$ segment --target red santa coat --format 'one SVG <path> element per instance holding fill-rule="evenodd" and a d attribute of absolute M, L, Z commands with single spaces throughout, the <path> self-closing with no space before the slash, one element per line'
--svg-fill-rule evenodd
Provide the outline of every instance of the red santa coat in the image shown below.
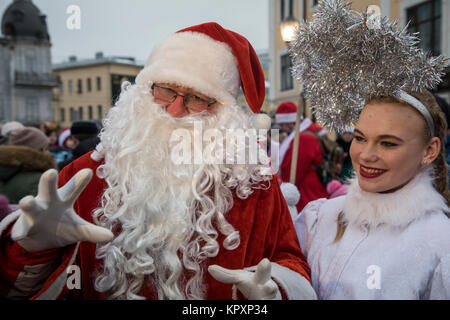
<path fill-rule="evenodd" d="M 296 176 L 295 183 L 301 195 L 300 199 L 296 206 L 299 213 L 310 201 L 312 201 L 321 198 L 327 198 L 328 194 L 326 190 L 326 186 L 321 182 L 314 168 L 314 166 L 320 165 L 322 160 L 322 151 L 318 140 L 312 133 L 304 132 L 300 134 L 299 140 L 298 159 L 296 170 Z M 294 140 L 293 138 L 280 166 L 281 177 L 283 181 L 288 182 L 290 181 L 291 166 L 293 153 Z"/>
<path fill-rule="evenodd" d="M 268 258 L 272 263 L 272 277 L 281 289 L 283 297 L 296 298 L 299 285 L 305 278 L 310 282 L 309 274 L 310 270 L 301 251 L 289 211 L 276 179 L 274 177 L 268 190 L 256 190 L 245 201 L 234 196 L 234 205 L 226 216 L 227 220 L 240 233 L 240 246 L 231 252 L 223 248 L 223 235 L 218 236 L 220 250 L 217 256 L 209 259 L 204 267 L 215 264 L 232 269 L 241 269 L 257 265 L 264 258 Z M 9 217 L 0 223 L 1 240 L 0 245 L 0 274 L 2 278 L 0 285 L 0 293 L 6 296 L 19 281 L 25 267 L 38 263 L 44 263 L 57 260 L 59 265 L 51 274 L 32 299 L 72 298 L 93 299 L 102 299 L 106 297 L 94 289 L 95 278 L 103 263 L 95 258 L 96 244 L 83 242 L 61 249 L 55 249 L 37 253 L 29 253 L 11 240 L 9 236 L 15 217 Z M 93 210 L 100 205 L 100 198 L 106 187 L 106 182 L 95 175 L 74 204 L 75 211 L 87 221 L 93 222 L 92 215 Z M 64 185 L 75 173 L 84 168 L 91 168 L 94 174 L 101 163 L 92 160 L 89 153 L 65 167 L 59 175 L 59 186 Z M 207 299 L 232 299 L 232 285 L 220 283 L 205 272 L 205 281 L 207 288 Z M 81 268 L 81 290 L 69 290 L 66 283 L 68 268 L 72 264 Z M 153 292 L 145 291 L 140 293 L 149 299 L 157 298 Z"/>

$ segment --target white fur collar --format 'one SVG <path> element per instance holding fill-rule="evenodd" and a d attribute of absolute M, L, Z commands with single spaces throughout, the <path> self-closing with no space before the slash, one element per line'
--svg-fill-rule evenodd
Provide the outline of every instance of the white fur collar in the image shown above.
<path fill-rule="evenodd" d="M 446 204 L 445 200 L 433 186 L 433 179 L 431 170 L 426 170 L 421 172 L 402 188 L 394 192 L 387 194 L 365 192 L 359 186 L 357 178 L 353 178 L 348 189 L 343 209 L 344 215 L 344 219 L 350 224 L 362 225 L 366 224 L 371 228 L 384 224 L 391 226 L 401 227 L 405 226 L 414 220 L 433 212 L 450 212 L 449 208 Z"/>

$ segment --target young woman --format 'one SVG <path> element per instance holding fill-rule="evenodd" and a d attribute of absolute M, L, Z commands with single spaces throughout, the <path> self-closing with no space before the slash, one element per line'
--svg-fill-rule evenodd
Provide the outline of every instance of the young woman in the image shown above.
<path fill-rule="evenodd" d="M 348 189 L 347 195 L 328 200 L 322 199 L 310 203 L 296 219 L 295 226 L 302 250 L 311 268 L 312 284 L 320 299 L 450 299 L 450 242 L 449 195 L 444 146 L 447 133 L 447 124 L 436 101 L 429 91 L 407 93 L 409 103 L 394 97 L 384 97 L 370 100 L 363 109 L 355 129 L 355 136 L 350 149 L 350 153 L 356 174 Z M 418 100 L 428 110 L 419 112 L 413 98 Z"/>

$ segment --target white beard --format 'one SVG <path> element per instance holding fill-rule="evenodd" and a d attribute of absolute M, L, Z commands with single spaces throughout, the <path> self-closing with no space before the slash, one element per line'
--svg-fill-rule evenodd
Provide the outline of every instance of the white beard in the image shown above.
<path fill-rule="evenodd" d="M 149 286 L 157 295 L 159 299 L 202 299 L 205 295 L 202 261 L 217 255 L 219 250 L 218 231 L 226 237 L 222 245 L 229 250 L 237 248 L 240 242 L 239 233 L 226 220 L 225 215 L 233 207 L 233 191 L 240 198 L 245 199 L 257 188 L 267 188 L 271 177 L 270 165 L 254 164 L 233 165 L 219 164 L 185 164 L 177 165 L 170 161 L 171 144 L 169 140 L 174 129 L 184 128 L 193 131 L 193 121 L 202 119 L 204 128 L 251 128 L 250 116 L 238 106 L 220 106 L 214 116 L 197 115 L 174 119 L 156 103 L 146 89 L 139 86 L 131 86 L 127 91 L 123 92 L 115 107 L 111 109 L 105 121 L 105 127 L 101 135 L 100 151 L 105 158 L 105 164 L 98 168 L 97 174 L 107 182 L 107 188 L 102 197 L 101 207 L 94 211 L 94 218 L 98 224 L 110 229 L 117 235 L 112 242 L 97 247 L 96 257 L 104 260 L 103 271 L 96 277 L 95 286 L 98 291 L 108 293 L 111 299 L 145 299 L 139 294 L 143 286 Z"/>

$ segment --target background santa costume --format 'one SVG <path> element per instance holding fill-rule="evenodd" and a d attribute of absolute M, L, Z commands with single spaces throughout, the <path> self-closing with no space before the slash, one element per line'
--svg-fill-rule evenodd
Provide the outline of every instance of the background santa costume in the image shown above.
<path fill-rule="evenodd" d="M 197 163 L 175 164 L 171 157 L 173 131 L 180 128 L 192 136 L 194 124 L 200 122 L 205 129 L 225 130 L 236 128 L 251 129 L 255 116 L 238 106 L 236 99 L 241 85 L 252 112 L 258 113 L 264 99 L 265 90 L 263 73 L 255 51 L 245 38 L 214 23 L 206 23 L 176 32 L 154 49 L 145 67 L 136 78 L 136 85 L 125 84 L 119 100 L 107 116 L 99 145 L 96 150 L 78 159 L 64 169 L 57 178 L 55 172 L 47 172 L 41 179 L 40 195 L 21 200 L 21 209 L 7 217 L 0 224 L 2 231 L 0 266 L 2 295 L 13 298 L 51 299 L 55 298 L 112 299 L 229 299 L 239 297 L 254 299 L 315 299 L 316 295 L 310 284 L 309 268 L 300 249 L 288 208 L 276 180 L 272 177 L 269 161 L 255 164 Z M 174 96 L 174 101 L 164 106 L 155 102 L 154 84 L 179 86 L 180 90 L 193 90 L 215 101 L 208 111 L 179 117 L 170 116 L 169 109 L 182 100 L 187 108 L 187 101 L 199 97 Z M 81 290 L 68 290 L 66 285 L 67 267 L 74 264 L 81 268 L 82 281 Z M 46 218 L 54 220 L 44 224 L 40 221 L 30 226 L 27 219 L 33 219 L 44 206 Z M 39 227 L 45 231 L 45 237 L 39 237 Z M 56 178 L 60 188 L 56 190 Z"/>
<path fill-rule="evenodd" d="M 296 206 L 299 213 L 310 201 L 322 198 L 327 198 L 328 194 L 326 190 L 325 184 L 321 182 L 315 169 L 322 163 L 322 152 L 318 138 L 311 132 L 316 132 L 319 127 L 312 122 L 309 118 L 305 118 L 300 122 L 299 133 L 300 131 L 299 142 L 298 157 L 296 171 L 295 185 L 298 189 L 301 195 L 300 200 Z M 284 139 L 280 145 L 280 176 L 284 182 L 289 182 L 290 178 L 294 144 L 295 129 L 292 129 L 288 136 Z M 276 123 L 281 125 L 286 124 L 291 124 L 293 128 L 296 122 L 297 110 L 297 106 L 291 102 L 284 102 L 278 108 L 276 114 Z"/>

